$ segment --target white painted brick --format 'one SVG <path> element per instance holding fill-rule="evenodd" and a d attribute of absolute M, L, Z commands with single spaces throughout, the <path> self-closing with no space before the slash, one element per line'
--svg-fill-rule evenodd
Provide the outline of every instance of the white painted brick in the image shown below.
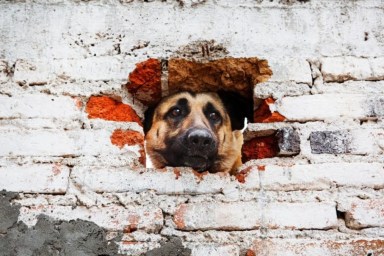
<path fill-rule="evenodd" d="M 342 83 L 336 83 L 332 82 L 328 83 L 324 83 L 322 87 L 321 85 L 320 91 L 323 93 L 338 93 L 353 94 L 351 93 L 360 94 L 384 94 L 384 81 L 354 81 L 350 80 Z"/>
<path fill-rule="evenodd" d="M 308 94 L 310 94 L 310 88 L 307 84 L 291 82 L 272 82 L 268 81 L 268 82 L 261 83 L 256 85 L 254 91 L 254 97 L 256 98 L 260 98 L 264 99 L 270 97 L 277 99 L 281 98 L 285 96 L 298 96 Z"/>
<path fill-rule="evenodd" d="M 208 256 L 238 256 L 240 255 L 240 251 L 238 246 L 234 245 L 229 245 L 209 244 L 205 244 L 201 245 L 192 246 L 194 245 L 188 246 L 190 247 L 192 251 L 191 256 L 203 256 L 201 255 Z"/>
<path fill-rule="evenodd" d="M 14 74 L 13 79 L 16 83 L 34 85 L 40 85 L 47 84 L 49 80 L 53 79 L 54 66 L 47 63 L 32 63 L 31 61 L 23 60 L 17 60 L 15 66 Z"/>
<path fill-rule="evenodd" d="M 126 168 L 108 168 L 73 167 L 72 176 L 78 183 L 83 185 L 96 192 L 117 192 L 132 191 L 139 192 L 147 190 L 153 190 L 160 194 L 184 194 L 189 193 L 194 194 L 219 193 L 228 186 L 230 179 L 229 175 L 207 174 L 201 177 L 194 174 L 190 168 L 176 168 L 181 174 L 176 174 L 172 169 L 166 170 L 156 170 L 150 169 L 134 170 L 130 170 Z"/>
<path fill-rule="evenodd" d="M 19 155 L 30 156 L 55 156 L 78 155 L 92 155 L 115 154 L 123 155 L 124 154 L 128 157 L 138 157 L 140 156 L 139 152 L 140 148 L 138 145 L 130 146 L 125 146 L 121 149 L 111 143 L 111 132 L 107 130 L 73 130 L 69 131 L 55 130 L 31 130 L 27 131 L 19 130 L 12 130 L 8 131 L 2 131 L 0 138 L 0 144 L 5 146 L 0 148 L 0 156 L 15 156 Z"/>
<path fill-rule="evenodd" d="M 382 164 L 374 163 L 327 163 L 325 164 L 295 165 L 286 167 L 269 165 L 266 166 L 261 179 L 262 187 L 267 190 L 281 190 L 285 191 L 294 190 L 319 190 L 328 189 L 333 185 L 349 187 L 356 187 L 360 188 L 367 187 L 378 189 L 384 188 L 384 170 Z"/>
<path fill-rule="evenodd" d="M 301 121 L 316 120 L 323 120 L 341 118 L 351 118 L 366 119 L 377 116 L 381 116 L 381 110 L 377 107 L 381 106 L 382 96 L 370 96 L 358 94 L 320 94 L 318 95 L 307 95 L 296 97 L 285 97 L 276 101 L 274 105 L 277 111 L 289 120 Z"/>
<path fill-rule="evenodd" d="M 0 167 L 0 190 L 4 190 L 10 191 L 28 193 L 57 193 L 62 194 L 66 192 L 68 186 L 69 172 L 69 168 L 58 164 L 45 164 L 39 165 L 16 166 L 6 166 Z"/>
<path fill-rule="evenodd" d="M 310 67 L 309 62 L 304 59 L 294 59 L 281 58 L 277 59 L 270 59 L 268 62 L 270 67 L 273 72 L 273 74 L 270 80 L 272 82 L 289 82 L 304 83 L 310 85 L 312 84 L 312 80 L 311 71 Z"/>
<path fill-rule="evenodd" d="M 267 226 L 271 228 L 283 227 L 289 229 L 328 229 L 336 227 L 337 225 L 336 209 L 334 204 L 322 203 L 271 203 L 266 205 L 266 210 L 264 214 L 265 221 Z"/>
<path fill-rule="evenodd" d="M 265 205 L 258 203 L 247 202 L 227 203 L 211 203 L 206 203 L 184 204 L 180 205 L 173 219 L 175 224 L 178 229 L 187 230 L 208 230 L 212 229 L 223 230 L 244 230 L 255 229 L 264 226 L 274 229 L 278 228 L 289 229 L 328 229 L 337 226 L 336 210 L 335 205 L 324 203 L 269 203 Z"/>
<path fill-rule="evenodd" d="M 50 206 L 40 205 L 42 206 L 26 207 L 21 207 L 19 217 L 19 221 L 22 221 L 29 226 L 32 226 L 36 224 L 38 215 L 44 214 L 54 219 L 67 221 L 79 219 L 90 221 L 95 223 L 100 226 L 109 230 L 118 231 L 125 231 L 138 229 L 150 232 L 158 231 L 163 224 L 163 217 L 161 209 L 154 206 L 148 207 L 136 207 L 126 208 L 121 206 L 95 207 L 88 208 L 83 206 L 72 207 L 72 206 L 56 206 L 48 205 Z"/>
<path fill-rule="evenodd" d="M 19 83 L 38 84 L 45 84 L 55 79 L 61 79 L 68 80 L 72 79 L 81 80 L 110 80 L 112 79 L 119 80 L 117 79 L 126 80 L 131 69 L 132 64 L 128 64 L 122 57 L 110 56 L 103 56 L 99 57 L 92 57 L 81 59 L 56 59 L 52 61 L 40 61 L 18 60 L 16 63 L 14 77 L 14 81 Z"/>
<path fill-rule="evenodd" d="M 48 118 L 69 119 L 73 119 L 80 118 L 81 114 L 80 109 L 76 105 L 76 99 L 71 97 L 63 96 L 60 97 L 42 94 L 38 94 L 32 95 L 24 94 L 26 95 L 21 95 L 9 97 L 4 95 L 0 95 L 0 118 Z"/>
<path fill-rule="evenodd" d="M 354 199 L 346 200 L 346 202 L 341 201 L 339 208 L 340 211 L 346 212 L 345 217 L 346 226 L 353 229 L 357 229 L 373 227 L 384 227 L 384 199 L 382 198 L 380 199 L 369 199 L 365 200 L 359 199 Z M 382 179 L 383 184 L 384 183 L 384 179 Z"/>
<path fill-rule="evenodd" d="M 360 58 L 349 56 L 345 57 L 337 57 L 323 58 L 321 61 L 322 66 L 321 70 L 323 75 L 324 81 L 329 82 L 333 82 L 337 81 L 340 82 L 348 80 L 380 80 L 384 79 L 384 57 L 374 58 Z"/>
<path fill-rule="evenodd" d="M 382 255 L 384 252 L 382 245 L 384 240 L 361 237 L 362 238 L 347 240 L 305 239 L 301 238 L 289 239 L 256 239 L 251 249 L 256 256 L 291 256 L 304 255 L 319 256 L 352 255 Z"/>
<path fill-rule="evenodd" d="M 381 18 L 382 10 L 379 1 L 366 1 L 357 3 L 348 1 L 339 1 L 329 5 L 327 1 L 312 1 L 304 3 L 282 4 L 265 2 L 232 1 L 224 0 L 219 2 L 205 2 L 194 8 L 183 8 L 181 13 L 179 4 L 175 1 L 166 2 L 156 1 L 149 3 L 137 2 L 121 5 L 121 1 L 105 2 L 98 1 L 80 5 L 73 1 L 59 7 L 53 4 L 32 4 L 26 7 L 20 4 L 2 3 L 1 15 L 3 20 L 13 22 L 3 22 L 0 36 L 5 47 L 1 47 L 0 53 L 5 59 L 13 60 L 18 58 L 29 59 L 47 58 L 51 59 L 66 58 L 75 58 L 92 55 L 88 48 L 74 42 L 82 38 L 77 34 L 95 36 L 106 31 L 112 36 L 125 35 L 133 41 L 150 41 L 150 45 L 139 53 L 143 57 L 148 55 L 159 57 L 172 53 L 179 47 L 201 38 L 202 30 L 205 38 L 224 43 L 230 53 L 235 56 L 262 56 L 266 53 L 275 57 L 287 56 L 296 57 L 349 55 L 364 56 L 378 56 L 383 54 L 380 31 L 383 22 Z M 233 17 L 233 22 L 223 23 L 220 17 Z M 370 37 L 369 41 L 364 41 L 364 32 L 369 32 Z M 332 14 L 336 12 L 345 14 L 342 19 Z M 131 45 L 127 53 L 136 54 Z M 191 20 L 196 21 L 191 27 Z M 212 16 L 212 9 L 216 11 Z"/>

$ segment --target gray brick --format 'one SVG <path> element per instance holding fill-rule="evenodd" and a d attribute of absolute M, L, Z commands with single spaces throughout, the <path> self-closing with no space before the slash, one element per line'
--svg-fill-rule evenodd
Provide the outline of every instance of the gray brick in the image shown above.
<path fill-rule="evenodd" d="M 310 133 L 310 142 L 311 150 L 313 154 L 337 154 L 350 153 L 351 151 L 350 144 L 351 146 L 352 139 L 351 134 L 346 131 L 318 131 Z"/>
<path fill-rule="evenodd" d="M 285 127 L 283 128 L 278 130 L 276 134 L 278 145 L 279 151 L 279 155 L 283 156 L 287 156 L 299 154 L 300 152 L 300 138 L 298 132 L 294 129 L 290 127 Z"/>

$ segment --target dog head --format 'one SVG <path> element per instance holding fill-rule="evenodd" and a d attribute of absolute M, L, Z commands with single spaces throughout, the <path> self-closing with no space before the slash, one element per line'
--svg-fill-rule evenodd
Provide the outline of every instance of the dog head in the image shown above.
<path fill-rule="evenodd" d="M 243 140 L 241 130 L 244 125 L 245 117 L 251 120 L 253 111 L 252 101 L 244 98 L 234 93 L 225 92 L 211 93 L 200 93 L 180 92 L 165 98 L 155 107 L 150 108 L 145 112 L 144 128 L 146 143 L 146 151 L 155 168 L 162 168 L 166 166 L 187 166 L 201 172 L 207 170 L 211 172 L 232 171 L 238 167 L 241 163 L 241 148 Z"/>

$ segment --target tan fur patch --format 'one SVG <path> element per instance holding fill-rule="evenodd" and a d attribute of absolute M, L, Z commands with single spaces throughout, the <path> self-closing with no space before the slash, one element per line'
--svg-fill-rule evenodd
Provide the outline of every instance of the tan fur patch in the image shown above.
<path fill-rule="evenodd" d="M 241 164 L 241 149 L 243 142 L 243 136 L 240 130 L 232 131 L 230 118 L 222 102 L 216 93 L 200 93 L 193 95 L 186 92 L 181 92 L 163 99 L 155 109 L 152 120 L 152 124 L 145 137 L 146 141 L 146 151 L 155 168 L 162 168 L 170 164 L 165 160 L 164 153 L 167 149 L 167 144 L 166 142 L 184 133 L 192 127 L 197 127 L 209 130 L 217 143 L 217 155 L 209 172 L 234 172 Z M 181 122 L 176 124 L 167 118 L 167 113 L 178 103 L 180 99 L 184 99 L 188 102 L 188 106 L 190 111 L 188 114 Z M 214 108 L 218 111 L 221 116 L 221 123 L 213 126 L 207 118 L 204 109 L 208 103 L 212 104 Z"/>

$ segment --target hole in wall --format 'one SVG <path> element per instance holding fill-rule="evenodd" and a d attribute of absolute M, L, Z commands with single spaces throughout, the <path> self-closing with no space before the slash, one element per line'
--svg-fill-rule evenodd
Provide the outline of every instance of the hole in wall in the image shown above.
<path fill-rule="evenodd" d="M 136 69 L 130 73 L 128 82 L 126 86 L 133 98 L 148 107 L 145 113 L 143 124 L 146 141 L 145 140 L 148 167 L 162 168 L 166 166 L 188 166 L 200 172 L 208 170 L 212 172 L 231 172 L 241 165 L 242 160 L 252 159 L 248 157 L 243 157 L 242 149 L 244 121 L 253 122 L 254 116 L 254 105 L 259 106 L 260 100 L 254 104 L 253 90 L 255 85 L 268 80 L 272 74 L 267 61 L 256 58 L 233 58 L 229 57 L 215 60 L 194 60 L 175 58 L 167 60 L 149 59 L 136 65 Z"/>

